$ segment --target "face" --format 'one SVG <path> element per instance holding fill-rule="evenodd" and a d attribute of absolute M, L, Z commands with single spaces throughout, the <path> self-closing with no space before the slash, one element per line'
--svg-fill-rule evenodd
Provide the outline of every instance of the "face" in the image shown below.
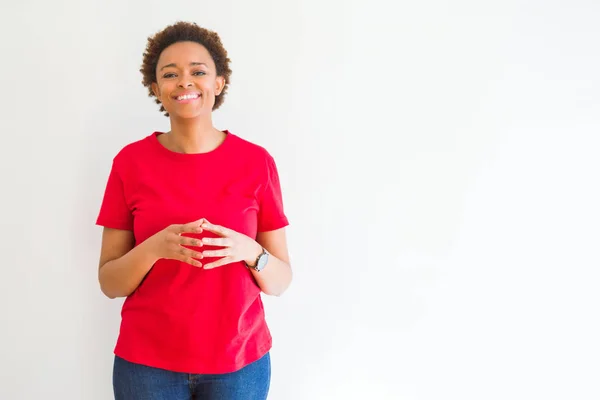
<path fill-rule="evenodd" d="M 152 90 L 172 118 L 195 118 L 211 112 L 216 98 L 222 91 L 225 83 L 223 77 L 217 76 L 214 61 L 204 46 L 194 42 L 178 42 L 164 49 L 159 58 L 156 72 L 157 82 L 152 84 Z"/>

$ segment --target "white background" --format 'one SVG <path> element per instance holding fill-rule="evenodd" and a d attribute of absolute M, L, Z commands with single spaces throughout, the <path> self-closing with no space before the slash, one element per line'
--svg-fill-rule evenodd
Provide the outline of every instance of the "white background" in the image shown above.
<path fill-rule="evenodd" d="M 472 400 L 515 399 L 600 399 L 599 249 L 600 95 L 600 4 L 596 1 L 355 1 L 75 1 L 22 0 L 1 4 L 1 162 L 0 399 L 112 399 L 111 368 L 122 300 L 108 300 L 99 291 L 97 271 L 101 229 L 94 225 L 112 158 L 123 145 L 169 126 L 141 84 L 140 64 L 147 37 L 176 20 L 189 20 L 219 32 L 234 64 L 230 94 L 215 116 L 215 125 L 267 147 L 279 165 L 287 212 L 295 282 L 282 298 L 265 298 L 270 327 L 274 337 L 271 400 L 367 399 Z"/>

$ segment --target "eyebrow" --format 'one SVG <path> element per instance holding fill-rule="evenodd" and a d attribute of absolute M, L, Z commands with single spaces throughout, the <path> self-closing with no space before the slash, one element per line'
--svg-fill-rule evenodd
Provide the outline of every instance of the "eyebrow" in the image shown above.
<path fill-rule="evenodd" d="M 207 67 L 209 66 L 205 63 L 199 62 L 193 62 L 189 64 L 191 65 L 189 66 L 196 66 L 203 65 Z M 160 69 L 161 71 L 166 68 L 172 67 L 176 67 L 178 66 L 174 63 L 172 63 L 164 66 Z"/>

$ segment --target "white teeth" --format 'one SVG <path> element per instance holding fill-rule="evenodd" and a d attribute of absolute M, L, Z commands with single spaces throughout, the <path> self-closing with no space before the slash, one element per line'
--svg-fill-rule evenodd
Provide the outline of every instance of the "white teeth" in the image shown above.
<path fill-rule="evenodd" d="M 194 99 L 199 97 L 199 95 L 197 94 L 192 94 L 188 95 L 185 95 L 179 96 L 178 95 L 177 100 L 181 100 Z"/>

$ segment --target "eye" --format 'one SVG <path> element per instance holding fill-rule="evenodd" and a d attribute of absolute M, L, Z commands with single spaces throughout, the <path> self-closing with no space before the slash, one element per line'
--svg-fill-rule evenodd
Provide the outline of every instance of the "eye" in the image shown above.
<path fill-rule="evenodd" d="M 165 79 L 171 78 L 177 76 L 173 73 L 167 73 L 163 75 L 163 78 L 167 78 Z"/>
<path fill-rule="evenodd" d="M 192 74 L 196 76 L 202 76 L 207 74 L 203 71 L 196 71 Z"/>

